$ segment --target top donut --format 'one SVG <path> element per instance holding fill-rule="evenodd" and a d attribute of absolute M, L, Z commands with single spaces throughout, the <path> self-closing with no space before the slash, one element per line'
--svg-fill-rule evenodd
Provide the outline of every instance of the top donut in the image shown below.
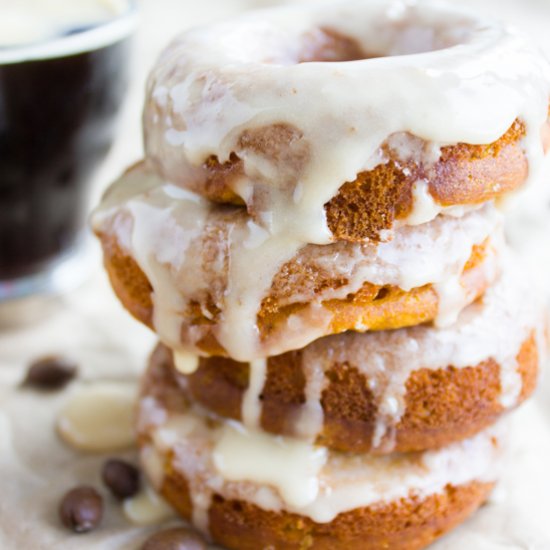
<path fill-rule="evenodd" d="M 184 33 L 163 52 L 149 78 L 144 115 L 145 150 L 164 177 L 214 201 L 245 205 L 256 222 L 277 233 L 282 228 L 304 242 L 323 244 L 336 240 L 387 240 L 396 226 L 422 223 L 449 209 L 456 214 L 520 186 L 542 160 L 547 123 L 550 88 L 550 69 L 546 60 L 523 36 L 496 23 L 450 6 L 382 0 L 348 0 L 265 10 Z"/>

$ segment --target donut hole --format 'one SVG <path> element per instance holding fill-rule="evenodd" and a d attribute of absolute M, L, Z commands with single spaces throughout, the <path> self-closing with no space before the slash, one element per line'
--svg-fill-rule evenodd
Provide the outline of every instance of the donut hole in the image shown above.
<path fill-rule="evenodd" d="M 308 6 L 279 8 L 266 13 L 252 14 L 233 24 L 221 26 L 216 35 L 216 40 L 207 51 L 225 59 L 229 66 L 244 64 L 254 71 L 254 65 L 290 66 L 311 63 L 351 62 L 380 58 L 428 53 L 469 43 L 482 28 L 476 19 L 444 7 L 384 0 L 352 0 L 323 5 L 313 9 Z"/>
<path fill-rule="evenodd" d="M 432 52 L 450 48 L 466 43 L 470 40 L 476 27 L 475 22 L 466 16 L 456 14 L 452 19 L 443 11 L 425 9 L 424 7 L 411 5 L 397 12 L 383 3 L 376 6 L 365 7 L 365 11 L 356 12 L 357 6 L 341 8 L 333 14 L 325 13 L 322 18 L 330 22 L 325 24 L 321 21 L 301 34 L 292 46 L 285 48 L 286 64 L 297 64 L 313 62 L 333 62 L 356 61 L 377 58 L 411 55 Z"/>
<path fill-rule="evenodd" d="M 334 30 L 323 28 L 319 28 L 305 35 L 302 40 L 301 46 L 298 53 L 298 63 L 319 62 L 333 62 L 354 61 L 373 57 L 365 53 L 358 41 L 351 37 L 341 34 Z"/>
<path fill-rule="evenodd" d="M 333 62 L 356 61 L 377 58 L 409 55 L 432 52 L 456 46 L 467 39 L 468 31 L 464 28 L 448 29 L 441 25 L 430 25 L 418 22 L 404 21 L 398 21 L 375 30 L 371 33 L 366 30 L 364 36 L 359 37 L 348 34 L 342 33 L 334 29 L 321 27 L 313 30 L 302 36 L 295 58 L 295 64 L 315 62 Z"/>

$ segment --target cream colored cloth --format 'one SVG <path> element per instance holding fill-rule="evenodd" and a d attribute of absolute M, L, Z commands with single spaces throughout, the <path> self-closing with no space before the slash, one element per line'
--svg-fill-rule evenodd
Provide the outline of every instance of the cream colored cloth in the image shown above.
<path fill-rule="evenodd" d="M 157 527 L 139 528 L 131 525 L 122 515 L 118 504 L 108 498 L 104 521 L 97 531 L 84 535 L 71 535 L 58 524 L 57 511 L 59 499 L 67 489 L 76 484 L 88 483 L 101 487 L 99 472 L 105 456 L 81 454 L 67 448 L 57 437 L 54 428 L 57 411 L 74 391 L 96 379 L 107 379 L 135 385 L 154 341 L 153 335 L 130 318 L 114 298 L 102 271 L 98 257 L 96 269 L 88 283 L 78 291 L 63 299 L 60 308 L 46 319 L 24 329 L 5 330 L 0 333 L 0 546 L 3 550 L 80 549 L 134 549 Z M 490 502 L 465 524 L 433 546 L 434 550 L 550 550 L 550 381 L 543 381 L 534 401 L 522 409 L 513 420 L 514 442 L 505 476 Z M 96 196 L 127 165 L 141 156 L 140 116 L 145 76 L 159 50 L 173 34 L 187 26 L 227 15 L 253 5 L 276 3 L 239 0 L 142 0 L 143 18 L 136 44 L 134 82 L 123 113 L 119 136 L 109 158 L 97 177 Z M 510 232 L 512 242 L 523 251 L 526 265 L 542 274 L 541 279 L 550 290 L 550 211 L 547 200 L 536 196 L 522 200 L 524 215 L 513 214 Z M 67 390 L 51 395 L 43 395 L 17 387 L 31 359 L 49 353 L 62 353 L 74 357 L 80 365 L 80 377 Z M 550 3 L 545 0 L 469 1 L 461 2 L 509 20 L 527 30 L 550 53 L 550 34 L 546 31 L 550 20 Z"/>

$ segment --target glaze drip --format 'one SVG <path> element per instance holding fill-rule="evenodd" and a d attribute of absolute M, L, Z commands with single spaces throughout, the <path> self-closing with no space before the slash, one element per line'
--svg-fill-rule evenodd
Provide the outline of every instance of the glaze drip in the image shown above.
<path fill-rule="evenodd" d="M 442 491 L 449 485 L 459 485 L 473 481 L 494 481 L 498 474 L 497 464 L 502 450 L 500 441 L 505 427 L 500 423 L 470 439 L 437 450 L 408 455 L 397 454 L 381 457 L 335 453 L 309 443 L 247 430 L 237 423 L 206 421 L 204 412 L 190 410 L 185 413 L 168 413 L 166 424 L 152 429 L 148 434 L 156 448 L 171 462 L 171 467 L 190 481 L 191 499 L 194 505 L 203 509 L 193 511 L 193 515 L 206 516 L 211 497 L 215 492 L 227 499 L 243 500 L 268 510 L 293 512 L 323 523 L 332 521 L 340 512 L 393 501 L 413 495 L 418 499 Z"/>
<path fill-rule="evenodd" d="M 342 300 L 360 290 L 364 284 L 396 286 L 406 291 L 434 283 L 446 310 L 441 313 L 452 318 L 473 298 L 460 291 L 460 278 L 474 247 L 483 243 L 490 237 L 498 241 L 502 216 L 491 206 L 487 205 L 458 217 L 441 215 L 429 223 L 398 228 L 392 241 L 381 243 L 355 243 L 339 242 L 324 246 L 305 245 L 289 235 L 270 233 L 252 221 L 241 208 L 215 205 L 158 177 L 147 165 L 137 165 L 111 187 L 93 218 L 94 228 L 99 234 L 115 239 L 124 252 L 134 259 L 147 277 L 153 289 L 153 324 L 162 341 L 183 357 L 200 352 L 199 342 L 210 329 L 228 354 L 237 360 L 248 361 L 297 349 L 330 332 L 332 313 L 322 304 L 330 300 Z M 292 306 L 294 310 L 269 340 L 261 336 L 258 317 L 267 299 L 274 301 L 279 309 Z M 488 280 L 495 278 L 491 273 L 495 243 L 489 246 L 484 265 Z M 206 321 L 201 324 L 190 322 L 197 316 L 197 308 Z M 370 327 L 360 325 L 356 330 L 365 331 Z"/>
<path fill-rule="evenodd" d="M 415 371 L 422 369 L 438 369 L 472 367 L 490 359 L 498 362 L 500 377 L 500 400 L 503 407 L 508 409 L 516 405 L 522 389 L 522 380 L 518 363 L 518 355 L 523 344 L 534 334 L 539 360 L 545 357 L 544 314 L 527 282 L 520 279 L 517 268 L 511 267 L 508 259 L 507 268 L 494 286 L 487 291 L 483 299 L 465 309 L 452 325 L 436 327 L 420 326 L 393 331 L 384 331 L 367 334 L 348 333 L 326 337 L 309 345 L 301 351 L 299 366 L 305 377 L 304 397 L 305 401 L 292 424 L 292 435 L 314 442 L 322 432 L 325 418 L 321 404 L 322 393 L 328 383 L 327 374 L 331 369 L 345 365 L 356 369 L 365 376 L 377 407 L 372 443 L 373 450 L 391 452 L 395 443 L 395 431 L 405 411 L 405 399 L 408 380 Z M 259 398 L 261 391 L 254 382 L 246 393 L 247 407 L 252 407 L 249 401 L 254 394 L 257 398 L 256 407 L 261 409 L 262 404 Z M 250 375 L 252 379 L 265 381 L 265 368 L 250 364 Z"/>

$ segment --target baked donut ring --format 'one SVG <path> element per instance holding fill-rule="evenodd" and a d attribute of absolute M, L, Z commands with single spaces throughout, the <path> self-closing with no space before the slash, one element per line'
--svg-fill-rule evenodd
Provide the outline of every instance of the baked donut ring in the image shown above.
<path fill-rule="evenodd" d="M 225 548 L 243 550 L 318 548 L 336 550 L 378 550 L 382 548 L 413 550 L 422 548 L 462 521 L 486 500 L 498 473 L 500 426 L 494 427 L 468 440 L 433 451 L 404 455 L 396 454 L 382 457 L 336 453 L 295 440 L 245 430 L 237 424 L 208 418 L 181 400 L 181 389 L 174 385 L 172 376 L 162 377 L 170 369 L 149 369 L 144 381 L 138 416 L 138 428 L 142 467 L 156 488 L 180 514 Z"/>
<path fill-rule="evenodd" d="M 304 245 L 268 233 L 252 222 L 243 209 L 213 204 L 160 179 L 145 165 L 137 165 L 107 192 L 101 208 L 94 214 L 94 228 L 102 242 L 106 268 L 115 291 L 125 307 L 138 319 L 156 330 L 161 340 L 172 348 L 183 347 L 207 354 L 226 355 L 241 361 L 279 354 L 292 349 L 300 349 L 321 336 L 352 330 L 358 331 L 392 329 L 430 321 L 451 322 L 463 307 L 482 294 L 496 277 L 495 248 L 499 242 L 500 215 L 489 205 L 459 217 L 441 216 L 429 223 L 400 229 L 389 243 L 334 243 L 330 245 Z"/>
<path fill-rule="evenodd" d="M 190 370 L 191 359 L 174 354 L 164 346 L 158 346 L 151 358 L 151 369 L 171 369 L 172 385 L 186 388 L 192 399 L 216 415 L 242 421 L 248 427 L 293 437 L 305 437 L 334 450 L 357 453 L 373 452 L 377 453 L 421 451 L 446 445 L 472 436 L 494 423 L 497 418 L 526 399 L 534 389 L 545 342 L 543 315 L 520 283 L 502 280 L 485 293 L 483 299 L 467 308 L 452 327 L 440 329 L 422 326 L 394 331 L 362 334 L 348 333 L 323 338 L 300 350 L 247 364 L 220 357 L 199 358 Z M 185 376 L 176 370 L 179 362 L 181 371 L 198 370 Z"/>
<path fill-rule="evenodd" d="M 150 76 L 144 113 L 145 151 L 162 174 L 173 182 L 217 202 L 245 205 L 258 225 L 266 225 L 266 213 L 277 227 L 302 235 L 303 242 L 325 244 L 333 240 L 386 240 L 393 227 L 432 219 L 443 210 L 480 204 L 519 187 L 543 159 L 543 144 L 548 145 L 548 104 L 550 93 L 550 68 L 542 55 L 517 33 L 488 20 L 449 6 L 399 2 L 347 0 L 330 4 L 283 7 L 184 32 L 163 52 Z"/>

